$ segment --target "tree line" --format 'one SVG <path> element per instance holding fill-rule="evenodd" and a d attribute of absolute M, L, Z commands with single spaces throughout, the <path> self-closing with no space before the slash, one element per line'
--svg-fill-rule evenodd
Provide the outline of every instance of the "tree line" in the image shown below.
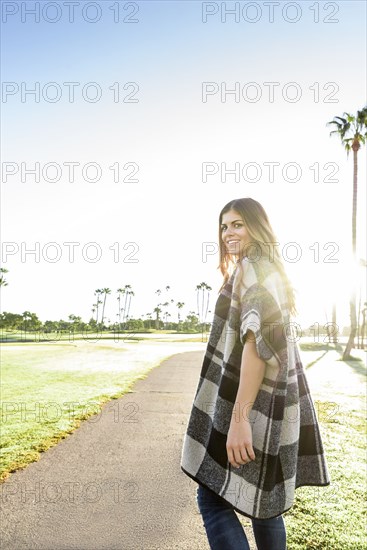
<path fill-rule="evenodd" d="M 47 320 L 43 323 L 34 312 L 26 311 L 20 314 L 6 311 L 0 314 L 0 329 L 8 331 L 44 332 L 46 333 L 71 331 L 76 333 L 92 331 L 101 332 L 108 330 L 120 331 L 173 330 L 183 332 L 196 332 L 207 328 L 207 317 L 209 313 L 210 292 L 212 288 L 203 281 L 195 287 L 196 293 L 197 311 L 190 311 L 183 319 L 181 311 L 186 303 L 181 301 L 176 301 L 168 296 L 170 286 L 165 286 L 165 295 L 160 288 L 155 291 L 159 298 L 162 294 L 163 301 L 158 302 L 153 310 L 135 318 L 130 315 L 132 299 L 135 294 L 131 285 L 127 284 L 116 290 L 115 319 L 106 316 L 106 309 L 107 301 L 113 298 L 111 288 L 99 288 L 94 291 L 95 300 L 91 309 L 92 314 L 88 322 L 83 321 L 80 315 L 70 314 L 67 320 Z M 8 270 L 1 267 L 0 286 L 8 286 L 5 276 Z M 176 314 L 175 319 L 169 310 L 176 307 Z"/>

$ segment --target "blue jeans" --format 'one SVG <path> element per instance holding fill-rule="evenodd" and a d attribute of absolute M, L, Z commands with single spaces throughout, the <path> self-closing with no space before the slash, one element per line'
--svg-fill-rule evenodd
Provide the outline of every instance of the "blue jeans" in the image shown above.
<path fill-rule="evenodd" d="M 250 550 L 250 548 L 245 532 L 235 511 L 231 504 L 218 495 L 198 484 L 197 493 L 197 502 L 199 510 L 202 516 L 210 547 L 211 550 Z M 269 519 L 251 519 L 254 535 L 258 550 L 286 550 L 286 531 L 284 521 L 282 515 Z"/>

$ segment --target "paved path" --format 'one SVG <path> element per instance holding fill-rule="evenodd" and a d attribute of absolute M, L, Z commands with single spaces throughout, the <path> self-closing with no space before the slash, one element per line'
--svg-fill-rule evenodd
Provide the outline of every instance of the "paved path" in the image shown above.
<path fill-rule="evenodd" d="M 208 550 L 209 546 L 196 502 L 196 483 L 185 475 L 180 468 L 182 441 L 199 375 L 204 352 L 192 351 L 178 354 L 162 362 L 160 366 L 152 369 L 144 380 L 138 380 L 131 392 L 118 399 L 106 403 L 99 414 L 83 422 L 79 428 L 41 456 L 40 460 L 14 473 L 1 485 L 0 548 L 6 550 Z M 245 528 L 252 549 L 256 549 L 253 539 L 251 521 L 241 516 L 241 521 Z"/>

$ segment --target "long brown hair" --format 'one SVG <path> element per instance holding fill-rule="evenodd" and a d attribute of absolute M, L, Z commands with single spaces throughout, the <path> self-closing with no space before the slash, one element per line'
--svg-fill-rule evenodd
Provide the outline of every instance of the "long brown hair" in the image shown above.
<path fill-rule="evenodd" d="M 255 244 L 256 248 L 261 251 L 261 257 L 269 255 L 269 246 L 264 243 L 277 243 L 277 238 L 272 228 L 267 215 L 262 205 L 257 201 L 249 197 L 244 198 L 235 199 L 226 204 L 221 211 L 219 217 L 219 239 L 220 261 L 218 267 L 224 277 L 223 282 L 219 291 L 220 292 L 230 277 L 236 265 L 226 247 L 222 239 L 222 218 L 224 214 L 231 210 L 236 211 L 242 219 L 250 238 L 251 244 Z M 288 303 L 289 311 L 292 316 L 297 314 L 295 299 L 295 291 L 285 271 L 284 265 L 278 250 L 276 246 L 272 247 L 274 254 L 272 262 L 280 274 L 285 286 Z"/>

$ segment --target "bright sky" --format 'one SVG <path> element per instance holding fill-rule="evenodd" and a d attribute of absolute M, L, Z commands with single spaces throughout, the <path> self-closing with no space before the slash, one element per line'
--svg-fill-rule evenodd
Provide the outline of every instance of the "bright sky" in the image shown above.
<path fill-rule="evenodd" d="M 113 292 L 107 299 L 106 317 L 115 322 L 117 310 L 116 289 L 130 283 L 135 294 L 130 314 L 135 317 L 152 311 L 160 301 L 184 301 L 183 316 L 196 309 L 196 286 L 204 281 L 213 288 L 208 310 L 213 310 L 221 280 L 216 249 L 219 210 L 231 199 L 249 196 L 263 203 L 282 248 L 292 258 L 297 250 L 288 243 L 297 243 L 299 258 L 295 263 L 285 259 L 286 268 L 298 292 L 299 323 L 303 327 L 330 322 L 332 302 L 336 300 L 338 323 L 349 323 L 349 290 L 352 284 L 362 285 L 363 268 L 354 273 L 351 267 L 351 230 L 353 157 L 343 150 L 339 137 L 330 138 L 327 122 L 347 111 L 354 114 L 366 104 L 366 5 L 365 1 L 315 2 L 197 2 L 184 1 L 104 2 L 76 2 L 73 23 L 66 2 L 41 3 L 39 22 L 35 22 L 35 2 L 2 2 L 2 28 L 2 249 L 1 266 L 9 270 L 2 298 L 2 311 L 34 311 L 42 321 L 65 319 L 72 313 L 89 321 L 96 288 L 109 287 Z M 358 258 L 366 258 L 366 149 L 362 147 L 358 155 Z M 233 9 L 238 4 L 238 14 L 221 14 L 221 6 Z M 76 243 L 74 263 L 69 258 L 70 246 L 63 243 Z M 101 258 L 93 263 L 96 247 L 87 243 L 97 243 Z M 172 289 L 158 297 L 154 292 L 169 285 Z M 39 181 L 29 172 L 39 163 Z M 76 163 L 74 180 L 69 176 L 70 163 Z M 39 257 L 24 252 L 39 246 Z M 25 93 L 39 86 L 39 96 Z M 224 171 L 238 168 L 238 178 Z M 274 9 L 273 22 L 269 22 L 269 9 Z M 271 178 L 269 163 L 274 163 L 274 174 Z M 177 310 L 171 310 L 172 319 L 177 320 Z M 204 246 L 212 253 L 203 258 Z M 74 89 L 74 103 L 68 99 Z"/>

